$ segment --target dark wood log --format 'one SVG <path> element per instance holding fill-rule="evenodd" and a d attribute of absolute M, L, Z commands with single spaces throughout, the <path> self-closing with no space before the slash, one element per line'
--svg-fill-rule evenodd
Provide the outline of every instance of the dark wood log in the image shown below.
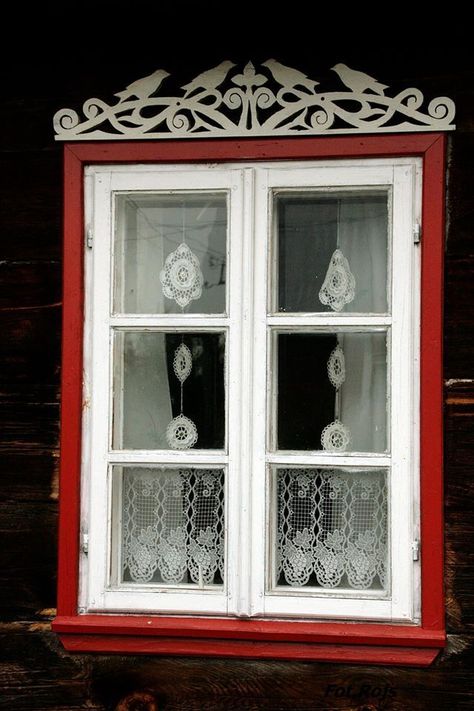
<path fill-rule="evenodd" d="M 23 622 L 0 626 L 0 636 L 3 664 L 0 668 L 0 688 L 4 689 L 0 708 L 42 711 L 48 709 L 74 709 L 78 708 L 130 710 L 143 708 L 149 710 L 154 702 L 160 711 L 231 711 L 235 710 L 282 711 L 313 711 L 386 709 L 392 711 L 444 711 L 448 707 L 461 711 L 470 711 L 474 702 L 474 692 L 470 683 L 470 667 L 474 659 L 474 638 L 453 637 L 443 657 L 431 668 L 426 670 L 365 667 L 317 663 L 258 662 L 243 660 L 200 659 L 71 655 L 65 653 L 45 622 Z"/>
<path fill-rule="evenodd" d="M 2 543 L 0 550 L 0 619 L 4 620 L 33 619 L 37 611 L 55 606 L 56 595 L 57 537 L 57 505 L 53 500 L 49 503 L 5 501 L 0 503 L 0 539 Z"/>
<path fill-rule="evenodd" d="M 30 150 L 12 151 L 0 153 L 0 192 L 5 208 L 2 212 L 2 236 L 0 252 L 0 259 L 17 261 L 34 260 L 61 260 L 61 228 L 62 216 L 61 212 L 62 186 L 61 149 L 58 145 L 48 151 Z M 22 122 L 26 119 L 23 112 L 10 116 L 10 133 L 13 129 L 20 135 L 31 136 L 32 132 L 26 128 L 21 135 Z M 30 115 L 29 122 L 38 131 L 37 121 Z M 47 134 L 45 130 L 43 134 L 43 142 Z"/>
<path fill-rule="evenodd" d="M 474 478 L 468 474 L 472 469 L 472 455 L 474 448 L 474 381 L 469 379 L 463 380 L 447 380 L 445 387 L 446 418 L 445 437 L 445 448 L 446 534 L 445 538 L 446 552 L 446 585 L 448 630 L 458 632 L 468 629 L 473 630 L 474 620 Z"/>
<path fill-rule="evenodd" d="M 175 52 L 176 32 L 156 45 L 156 26 L 152 56 L 117 58 L 117 45 L 108 57 L 103 47 L 104 32 L 88 18 L 89 26 L 75 36 L 68 17 L 69 32 L 52 42 L 35 27 L 31 45 L 23 37 L 24 52 L 7 61 L 0 112 L 0 192 L 1 196 L 0 301 L 0 613 L 6 622 L 0 627 L 0 709 L 26 711 L 124 710 L 141 708 L 174 711 L 328 711 L 332 709 L 410 711 L 470 711 L 474 706 L 472 679 L 474 656 L 474 535 L 472 462 L 474 451 L 474 317 L 474 204 L 472 190 L 474 171 L 474 103 L 471 43 L 456 42 L 456 51 L 448 51 L 446 39 L 452 29 L 447 21 L 424 45 L 416 39 L 409 52 L 397 53 L 403 33 L 381 34 L 365 45 L 351 28 L 336 31 L 348 63 L 377 74 L 379 79 L 401 87 L 418 86 L 430 96 L 446 94 L 457 100 L 457 129 L 449 139 L 445 300 L 446 573 L 448 648 L 429 669 L 216 659 L 74 655 L 65 652 L 47 622 L 55 605 L 57 460 L 60 348 L 60 297 L 62 181 L 61 146 L 53 141 L 51 117 L 63 105 L 79 109 L 86 98 L 95 95 L 109 97 L 129 82 L 162 66 L 186 80 L 192 65 L 196 74 L 228 56 L 265 59 L 277 53 L 280 61 L 328 76 L 330 65 L 341 58 L 340 51 L 314 42 L 314 27 L 309 28 L 312 40 L 293 51 L 269 34 L 255 35 L 251 50 L 241 45 L 249 30 L 248 16 L 240 18 L 244 36 L 219 36 L 203 51 L 201 36 L 193 31 L 187 50 Z M 176 27 L 176 16 L 161 9 L 160 26 Z M 41 53 L 49 54 L 50 66 L 41 66 Z M 304 18 L 298 15 L 299 36 L 304 35 Z M 26 59 L 27 46 L 36 50 L 32 61 Z M 140 39 L 143 45 L 144 22 L 140 21 Z"/>

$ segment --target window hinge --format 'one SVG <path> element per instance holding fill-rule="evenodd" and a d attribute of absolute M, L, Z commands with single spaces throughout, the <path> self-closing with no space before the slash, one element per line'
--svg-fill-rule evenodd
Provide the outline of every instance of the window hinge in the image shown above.
<path fill-rule="evenodd" d="M 89 539 L 89 535 L 86 533 L 82 533 L 81 536 L 81 549 L 84 555 L 88 555 Z"/>
<path fill-rule="evenodd" d="M 412 553 L 413 561 L 418 561 L 420 558 L 420 543 L 419 539 L 415 539 L 412 544 Z"/>
<path fill-rule="evenodd" d="M 421 242 L 421 238 L 422 232 L 420 223 L 415 223 L 413 230 L 414 244 L 418 244 Z"/>
<path fill-rule="evenodd" d="M 93 243 L 93 233 L 91 229 L 87 229 L 86 234 L 86 245 L 88 249 L 92 249 Z"/>

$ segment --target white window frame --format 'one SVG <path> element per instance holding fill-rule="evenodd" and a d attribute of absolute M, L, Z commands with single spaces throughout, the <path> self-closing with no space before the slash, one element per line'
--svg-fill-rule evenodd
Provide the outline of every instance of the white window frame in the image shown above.
<path fill-rule="evenodd" d="M 420 622 L 420 564 L 413 561 L 412 544 L 419 534 L 419 319 L 420 267 L 418 250 L 414 247 L 413 230 L 421 211 L 421 158 L 244 162 L 216 164 L 91 165 L 85 169 L 85 225 L 93 236 L 93 249 L 85 250 L 84 402 L 82 460 L 81 531 L 88 536 L 88 551 L 81 556 L 79 605 L 81 612 L 140 612 L 247 617 L 340 619 Z M 268 397 L 268 333 L 271 328 L 314 326 L 389 326 L 391 333 L 391 455 L 266 452 Z M 271 191 L 289 189 L 358 188 L 384 186 L 392 192 L 392 315 L 323 314 L 311 315 L 267 314 L 268 280 L 271 270 Z M 284 594 L 266 589 L 269 531 L 270 465 L 391 467 L 389 492 L 391 543 L 392 579 L 391 594 L 383 600 L 369 591 L 291 589 Z M 229 196 L 227 315 L 221 316 L 181 315 L 111 315 L 113 244 L 112 192 L 226 190 Z M 227 451 L 114 451 L 109 448 L 111 409 L 111 328 L 166 330 L 184 326 L 189 329 L 226 329 Z M 226 550 L 227 572 L 224 588 L 219 590 L 142 585 L 112 586 L 109 578 L 112 501 L 111 464 L 151 464 L 220 465 L 226 469 Z"/>

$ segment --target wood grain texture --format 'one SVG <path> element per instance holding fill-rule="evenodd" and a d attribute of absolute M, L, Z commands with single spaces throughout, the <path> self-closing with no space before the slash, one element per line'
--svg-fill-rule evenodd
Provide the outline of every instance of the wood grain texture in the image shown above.
<path fill-rule="evenodd" d="M 356 34 L 347 32 L 347 62 L 401 86 L 418 86 L 432 96 L 446 94 L 455 99 L 458 109 L 458 130 L 449 137 L 449 149 L 445 297 L 445 527 L 448 646 L 430 669 L 361 666 L 324 663 L 253 661 L 176 657 L 69 654 L 49 629 L 42 610 L 55 607 L 57 455 L 59 388 L 62 190 L 61 147 L 53 142 L 51 122 L 53 112 L 65 105 L 80 108 L 84 99 L 94 95 L 109 97 L 127 83 L 161 65 L 189 77 L 189 66 L 199 64 L 194 73 L 214 65 L 233 48 L 236 59 L 254 54 L 223 37 L 198 54 L 196 47 L 178 53 L 155 43 L 149 58 L 115 62 L 116 46 L 107 66 L 84 56 L 84 37 L 89 38 L 90 27 L 71 45 L 71 35 L 62 39 L 71 56 L 55 55 L 48 72 L 36 67 L 40 52 L 29 65 L 14 67 L 10 57 L 0 115 L 0 183 L 2 227 L 0 249 L 0 610 L 4 623 L 0 628 L 0 709 L 26 711 L 76 711 L 151 710 L 154 702 L 160 711 L 372 711 L 382 709 L 390 711 L 470 711 L 474 706 L 472 678 L 474 662 L 474 547 L 472 463 L 474 450 L 474 345 L 473 341 L 474 265 L 474 101 L 472 68 L 440 49 L 450 28 L 443 27 L 437 42 L 430 36 L 431 54 L 417 42 L 401 56 L 386 50 L 387 37 L 383 36 L 383 53 L 374 52 L 372 36 L 365 51 Z M 316 59 L 314 41 L 292 53 L 271 44 L 267 32 L 252 48 L 265 59 L 276 53 L 282 62 L 312 71 L 340 60 L 340 52 L 329 48 Z M 38 50 L 47 51 L 47 40 L 38 32 Z"/>

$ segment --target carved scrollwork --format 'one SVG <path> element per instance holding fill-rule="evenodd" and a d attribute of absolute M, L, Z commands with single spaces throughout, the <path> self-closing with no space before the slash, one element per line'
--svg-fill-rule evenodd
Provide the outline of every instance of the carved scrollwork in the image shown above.
<path fill-rule="evenodd" d="M 343 64 L 336 64 L 332 69 L 338 76 L 339 87 L 334 90 L 316 90 L 321 84 L 300 71 L 269 58 L 257 71 L 251 61 L 240 70 L 233 62 L 225 61 L 202 73 L 181 87 L 181 96 L 159 95 L 170 74 L 161 69 L 133 82 L 115 95 L 118 100 L 111 104 L 96 98 L 88 99 L 83 106 L 83 121 L 74 109 L 62 109 L 54 115 L 54 127 L 57 140 L 82 140 L 157 139 L 176 138 L 319 134 L 324 133 L 435 131 L 452 130 L 455 108 L 453 101 L 446 97 L 435 97 L 423 111 L 424 96 L 418 88 L 407 88 L 392 96 L 387 95 L 388 87 L 367 74 L 350 68 Z"/>

